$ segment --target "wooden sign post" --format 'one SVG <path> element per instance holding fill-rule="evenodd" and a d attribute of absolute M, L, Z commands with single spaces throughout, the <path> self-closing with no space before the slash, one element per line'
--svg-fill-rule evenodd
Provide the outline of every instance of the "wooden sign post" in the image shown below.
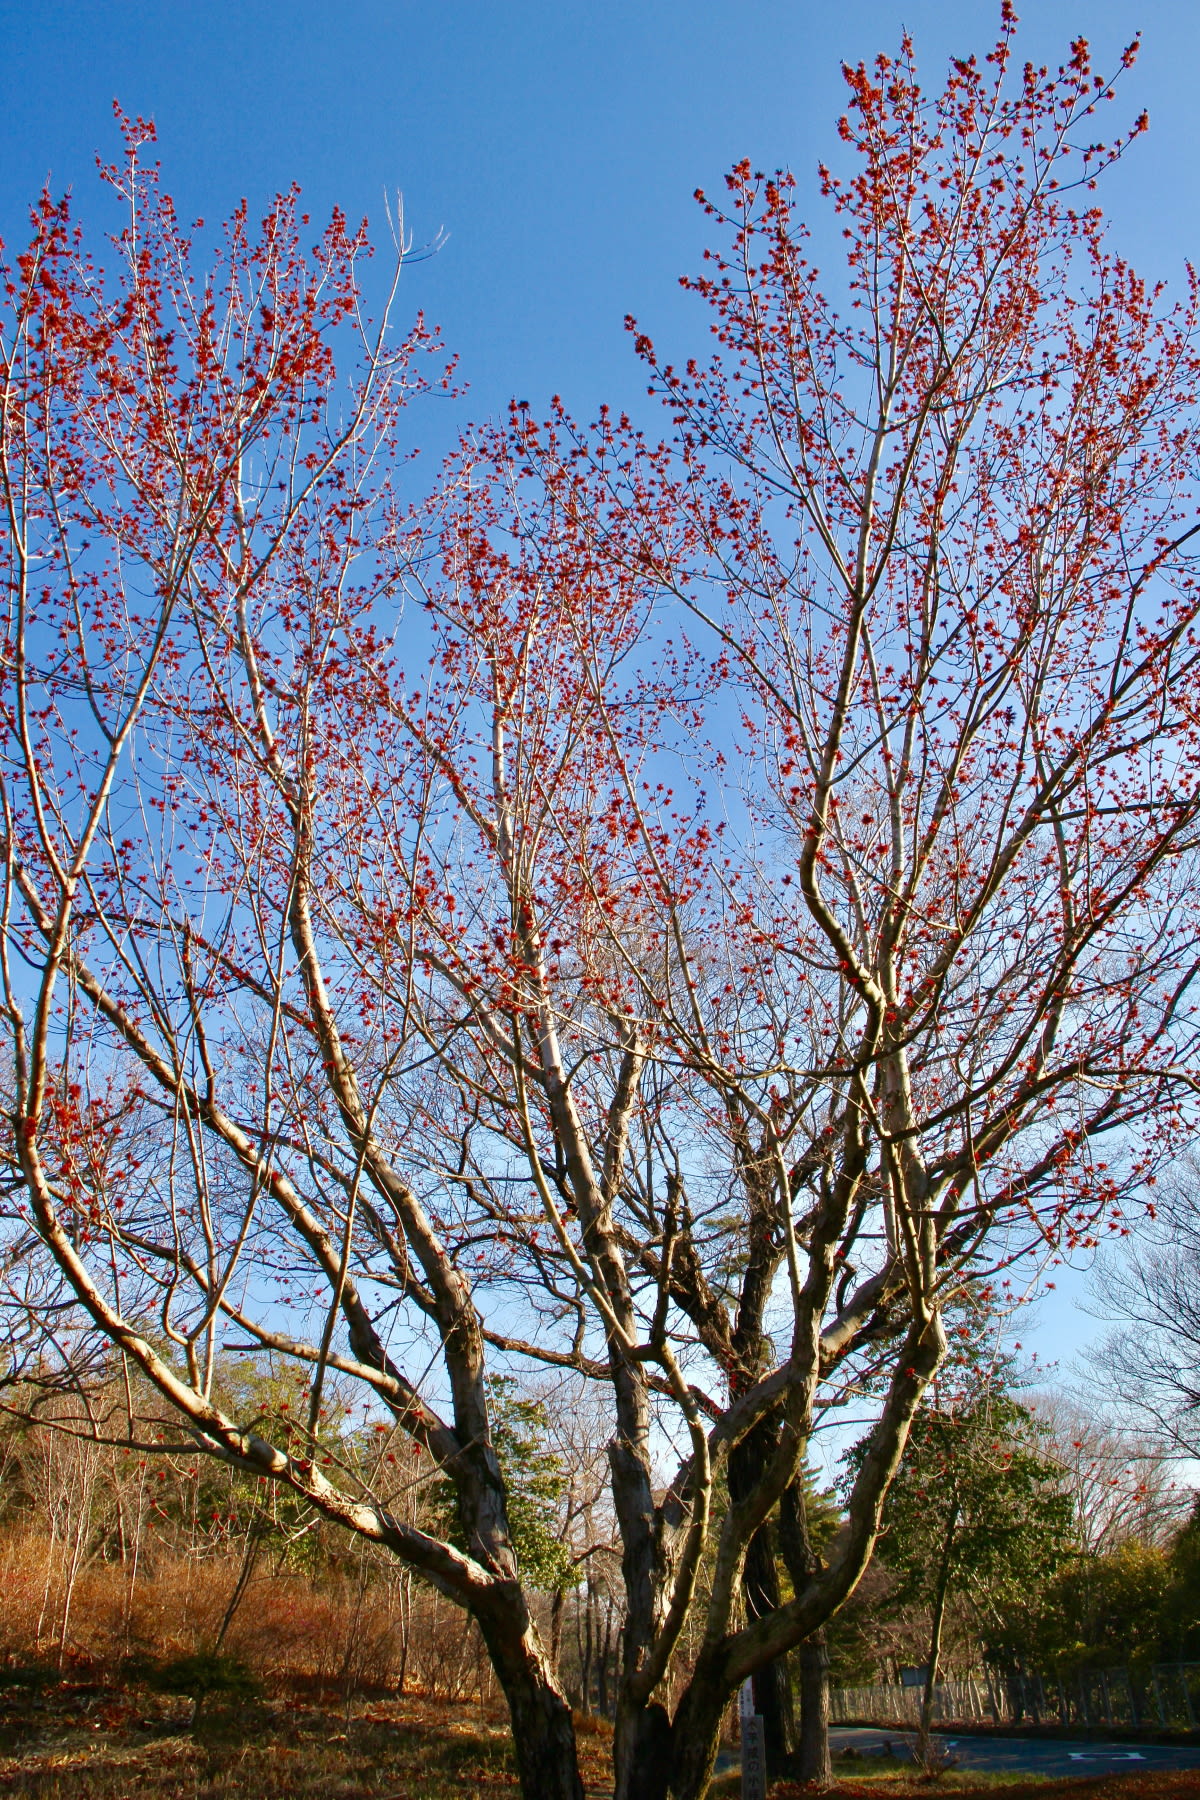
<path fill-rule="evenodd" d="M 752 1681 L 746 1680 L 740 1691 L 739 1709 L 741 1748 L 741 1800 L 767 1800 L 764 1731 L 762 1718 L 755 1712 Z"/>

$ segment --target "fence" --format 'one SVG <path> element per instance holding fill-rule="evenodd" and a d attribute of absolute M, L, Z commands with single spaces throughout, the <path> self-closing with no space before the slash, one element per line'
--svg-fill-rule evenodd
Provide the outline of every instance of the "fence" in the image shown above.
<path fill-rule="evenodd" d="M 1058 1724 L 1067 1727 L 1151 1727 L 1188 1730 L 1200 1728 L 1200 1663 L 1163 1663 L 1134 1671 L 1126 1666 L 1104 1669 L 1087 1669 L 1061 1675 L 996 1677 L 943 1682 L 934 1687 L 934 1723 Z M 829 1714 L 833 1723 L 861 1722 L 914 1727 L 919 1723 L 923 1689 L 893 1684 L 833 1690 Z"/>
<path fill-rule="evenodd" d="M 833 1723 L 861 1722 L 916 1726 L 919 1722 L 924 1689 L 897 1684 L 831 1690 L 830 1717 Z M 935 1686 L 933 1715 L 936 1722 L 997 1722 L 997 1712 L 986 1685 L 982 1681 L 972 1680 L 940 1683 Z"/>

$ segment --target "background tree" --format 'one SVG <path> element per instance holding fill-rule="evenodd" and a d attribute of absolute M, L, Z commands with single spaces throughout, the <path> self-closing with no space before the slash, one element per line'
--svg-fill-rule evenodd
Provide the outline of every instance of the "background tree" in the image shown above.
<path fill-rule="evenodd" d="M 1151 1215 L 1130 1242 L 1103 1258 L 1097 1276 L 1098 1313 L 1110 1328 L 1091 1355 L 1092 1373 L 1109 1405 L 1136 1430 L 1152 1430 L 1160 1443 L 1183 1457 L 1195 1457 L 1200 1443 L 1200 1172 L 1192 1157 L 1184 1157 L 1147 1193 Z"/>
<path fill-rule="evenodd" d="M 1090 187 L 1122 147 L 1080 150 L 1108 88 L 1078 44 L 1061 72 L 1010 74 L 1011 13 L 989 64 L 954 62 L 942 93 L 924 94 L 910 52 L 849 73 L 848 180 L 823 175 L 847 259 L 841 317 L 816 283 L 785 179 L 734 170 L 703 294 L 721 342 L 717 361 L 678 372 L 639 343 L 675 422 L 657 449 L 608 416 L 589 435 L 527 419 L 470 442 L 419 519 L 397 493 L 402 421 L 428 334 L 391 346 L 359 286 L 366 241 L 337 219 L 310 253 L 290 197 L 253 233 L 240 212 L 206 271 L 142 162 L 143 126 L 111 179 L 128 210 L 115 255 L 91 261 L 64 208 L 46 199 L 7 281 L 0 415 L 6 599 L 0 764 L 13 1234 L 34 1232 L 37 1262 L 146 1381 L 190 1448 L 272 1482 L 422 1575 L 476 1621 L 508 1700 L 524 1792 L 579 1800 L 572 1721 L 522 1573 L 488 1377 L 518 1364 L 569 1369 L 604 1395 L 624 1601 L 614 1746 L 618 1800 L 696 1800 L 707 1788 L 724 1707 L 739 1685 L 824 1626 L 862 1578 L 914 1414 L 945 1353 L 944 1307 L 1012 1258 L 1083 1240 L 1188 1127 L 1194 1042 L 1197 648 L 1194 300 L 1175 312 L 1106 250 Z M 786 1598 L 771 1549 L 823 1409 L 871 1383 L 878 1413 L 828 1554 L 797 1556 Z M 454 1488 L 455 1533 L 431 1531 L 399 1508 L 386 1456 L 348 1455 L 321 1435 L 330 1383 L 355 1383 L 354 1420 Z M 246 1342 L 300 1371 L 302 1418 L 223 1405 L 217 1371 Z"/>
<path fill-rule="evenodd" d="M 1099 1553 L 1076 1553 L 1063 1568 L 1057 1579 L 1029 1596 L 1030 1604 L 1018 1613 L 1003 1648 L 1009 1668 L 1028 1669 L 1035 1664 L 1067 1674 L 1078 1669 L 1145 1663 L 1159 1655 L 1164 1611 L 1171 1582 L 1168 1548 L 1131 1538 Z"/>
<path fill-rule="evenodd" d="M 559 1597 L 577 1583 L 578 1574 L 569 1539 L 560 1522 L 571 1478 L 562 1460 L 548 1443 L 548 1406 L 544 1399 L 522 1395 L 513 1376 L 495 1375 L 489 1382 L 490 1413 L 496 1451 L 505 1482 L 513 1543 L 525 1578 L 532 1587 Z M 434 1497 L 444 1512 L 443 1528 L 451 1538 L 456 1534 L 453 1488 L 444 1480 L 436 1485 Z"/>
<path fill-rule="evenodd" d="M 947 1606 L 959 1594 L 969 1601 L 985 1646 L 994 1635 L 997 1624 L 1025 1594 L 1043 1590 L 1075 1544 L 1074 1509 L 1045 1450 L 1035 1416 L 994 1378 L 964 1382 L 957 1393 L 938 1388 L 914 1421 L 906 1453 L 888 1494 L 877 1554 L 893 1578 L 890 1606 L 919 1605 L 928 1616 L 919 1748 L 923 1753 L 931 1730 Z"/>
<path fill-rule="evenodd" d="M 1062 1487 L 1072 1498 L 1080 1547 L 1089 1554 L 1101 1554 L 1129 1540 L 1150 1543 L 1165 1543 L 1186 1517 L 1190 1494 L 1179 1478 L 1178 1461 L 1146 1415 L 1130 1404 L 1117 1413 L 1107 1397 L 1091 1384 L 1074 1393 L 1051 1390 L 1039 1391 L 1030 1399 L 1048 1459 L 1056 1465 Z"/>

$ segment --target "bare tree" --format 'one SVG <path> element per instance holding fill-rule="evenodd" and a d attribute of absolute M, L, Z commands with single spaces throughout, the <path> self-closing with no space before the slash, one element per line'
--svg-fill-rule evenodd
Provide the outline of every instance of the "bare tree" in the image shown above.
<path fill-rule="evenodd" d="M 531 686 L 507 659 L 540 632 L 592 670 L 603 748 L 591 748 L 588 775 L 604 799 L 605 847 L 586 866 L 608 958 L 590 974 L 613 1017 L 646 1021 L 623 1042 L 655 1154 L 631 1152 L 614 1218 L 605 1188 L 585 1199 L 554 1098 L 567 1070 L 576 1093 L 596 1012 L 548 1082 L 545 1164 L 563 1173 L 618 1376 L 619 1441 L 635 1458 L 613 1463 L 629 1617 L 617 1754 L 653 1764 L 657 1732 L 673 1792 L 702 1792 L 721 1706 L 744 1679 L 821 1626 L 859 1580 L 923 1388 L 944 1353 L 944 1306 L 1011 1258 L 1087 1242 L 1186 1131 L 1193 1085 L 1197 791 L 1188 700 L 1196 676 L 1194 297 L 1166 312 L 1107 249 L 1088 195 L 1118 149 L 1073 145 L 1107 89 L 1080 44 L 1055 78 L 1029 71 L 1003 96 L 1012 15 L 987 74 L 956 62 L 944 95 L 928 99 L 905 46 L 898 60 L 849 73 L 854 177 L 823 173 L 845 235 L 850 311 L 835 312 L 809 260 L 788 177 L 736 166 L 722 203 L 704 200 L 721 244 L 693 286 L 711 309 L 721 355 L 683 369 L 635 337 L 674 434 L 649 446 L 627 420 L 580 427 L 562 410 L 539 428 L 519 409 L 507 437 L 466 467 L 450 558 L 458 609 L 431 584 L 428 603 L 487 662 L 499 730 L 534 714 Z M 730 1502 L 711 1527 L 716 1549 L 702 1642 L 670 1727 L 648 1704 L 679 1602 L 679 1569 L 660 1547 L 671 1510 L 653 1503 L 645 1391 L 656 1330 L 702 1355 Z M 881 1411 L 849 1501 L 847 1528 L 786 1603 L 762 1538 L 793 1484 L 821 1404 L 877 1380 Z M 521 981 L 543 984 L 590 948 L 549 882 L 537 883 L 548 835 L 576 816 L 561 788 L 512 755 L 523 782 L 504 897 L 521 938 Z M 607 665 L 590 633 L 606 607 L 630 620 L 648 581 L 671 597 L 644 630 L 663 670 L 636 698 L 606 674 L 631 655 L 632 625 L 614 635 Z M 631 1283 L 651 1277 L 644 1350 L 625 1346 Z M 697 1459 L 683 1465 L 690 1526 L 698 1518 Z M 678 731 L 673 739 L 646 712 L 660 704 Z"/>
<path fill-rule="evenodd" d="M 152 133 L 126 126 L 126 161 L 106 176 L 127 210 L 115 271 L 105 276 L 86 256 L 65 207 L 46 199 L 34 217 L 34 240 L 8 278 L 0 411 L 7 609 L 4 726 L 5 1010 L 13 1091 L 14 1236 L 32 1232 L 83 1313 L 144 1374 L 193 1446 L 291 1486 L 328 1517 L 393 1549 L 479 1620 L 515 1715 L 517 1754 L 527 1792 L 578 1797 L 570 1717 L 521 1593 L 491 1444 L 479 1319 L 464 1278 L 413 1188 L 391 1169 L 375 1126 L 382 1090 L 374 1074 L 364 1083 L 347 1048 L 361 1028 L 371 1041 L 368 1063 L 386 1083 L 394 1041 L 371 1039 L 369 1020 L 349 1026 L 318 949 L 312 700 L 341 686 L 337 662 L 387 589 L 379 554 L 396 533 L 397 422 L 431 341 L 420 323 L 401 342 L 366 324 L 355 273 L 366 245 L 338 216 L 307 256 L 295 194 L 280 199 L 256 236 L 243 211 L 232 219 L 216 273 L 194 273 L 190 246 L 141 155 Z M 383 1470 L 371 1489 L 340 1479 L 320 1434 L 326 1370 L 357 1378 L 455 1484 L 465 1549 L 404 1523 Z M 312 1371 L 306 1415 L 272 1441 L 220 1405 L 216 1383 L 225 1325 L 267 1348 L 291 1349 Z M 404 1246 L 390 1271 L 444 1347 L 449 1423 L 399 1370 L 373 1320 L 356 1238 Z M 323 1282 L 326 1304 L 293 1311 L 281 1335 L 264 1283 Z M 127 1440 L 160 1450 L 169 1434 L 127 1420 Z M 334 346 L 349 340 L 357 376 L 336 385 Z M 355 667 L 352 705 L 375 702 L 369 666 Z M 271 719 L 295 674 L 300 710 Z M 214 778 L 225 841 L 200 794 Z M 259 630 L 267 619 L 292 674 Z"/>
<path fill-rule="evenodd" d="M 1200 1169 L 1189 1155 L 1175 1164 L 1152 1190 L 1152 1213 L 1118 1249 L 1101 1255 L 1094 1280 L 1095 1299 L 1089 1309 L 1109 1327 L 1088 1355 L 1089 1372 L 1113 1415 L 1136 1437 L 1155 1437 L 1159 1457 L 1166 1446 L 1179 1457 L 1200 1456 Z"/>
<path fill-rule="evenodd" d="M 1144 1543 L 1162 1543 L 1172 1534 L 1184 1518 L 1191 1494 L 1177 1481 L 1175 1462 L 1168 1447 L 1146 1425 L 1135 1402 L 1117 1414 L 1101 1412 L 1080 1397 L 1062 1392 L 1043 1392 L 1034 1397 L 1031 1408 L 1045 1432 L 1045 1451 L 1061 1471 L 1064 1490 L 1071 1496 L 1082 1549 L 1089 1555 L 1101 1555 L 1132 1538 Z"/>

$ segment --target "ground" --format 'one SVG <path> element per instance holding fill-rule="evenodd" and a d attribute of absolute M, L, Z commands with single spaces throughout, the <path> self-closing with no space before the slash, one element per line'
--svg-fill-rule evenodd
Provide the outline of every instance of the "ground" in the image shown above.
<path fill-rule="evenodd" d="M 516 1784 L 503 1712 L 419 1696 L 350 1699 L 313 1693 L 263 1699 L 214 1692 L 196 1708 L 195 1698 L 136 1682 L 121 1686 L 35 1669 L 0 1671 L 0 1795 L 40 1796 L 44 1800 L 293 1800 L 455 1800 L 514 1792 Z M 840 1769 L 836 1800 L 913 1800 L 920 1794 L 1013 1800 L 1200 1800 L 1200 1771 L 1093 1777 L 1078 1781 L 980 1780 L 953 1769 L 929 1785 L 895 1765 L 864 1771 Z M 580 1720 L 580 1745 L 589 1800 L 608 1794 L 607 1731 L 590 1721 Z M 739 1791 L 738 1777 L 726 1775 L 713 1787 L 714 1800 L 728 1800 Z M 786 1785 L 774 1788 L 771 1800 L 801 1800 L 802 1789 Z"/>
<path fill-rule="evenodd" d="M 1193 1771 L 1061 1781 L 1023 1780 L 1000 1783 L 993 1781 L 983 1785 L 951 1776 L 924 1785 L 910 1777 L 891 1775 L 858 1779 L 841 1779 L 823 1800 L 917 1800 L 917 1796 L 947 1795 L 947 1800 L 1200 1800 L 1200 1773 Z M 771 1789 L 771 1800 L 811 1800 L 808 1790 L 784 1783 Z"/>

